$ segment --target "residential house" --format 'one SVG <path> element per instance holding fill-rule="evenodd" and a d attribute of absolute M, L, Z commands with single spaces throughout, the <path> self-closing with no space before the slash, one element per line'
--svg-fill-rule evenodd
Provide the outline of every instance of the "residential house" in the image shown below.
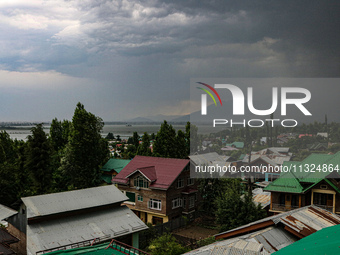
<path fill-rule="evenodd" d="M 112 178 L 116 176 L 131 160 L 118 159 L 114 158 L 110 158 L 106 164 L 101 168 L 102 174 L 101 179 L 105 181 L 106 183 L 111 184 L 112 182 Z"/>
<path fill-rule="evenodd" d="M 219 171 L 211 172 L 207 171 L 205 172 L 201 172 L 204 170 L 208 167 L 223 168 L 227 168 L 232 166 L 236 164 L 230 156 L 225 156 L 217 154 L 219 153 L 213 152 L 208 152 L 210 153 L 206 153 L 200 154 L 196 153 L 196 154 L 189 156 L 192 167 L 192 177 L 201 178 L 218 178 L 224 176 L 226 173 L 226 171 Z M 196 167 L 200 168 L 200 171 L 196 171 Z"/>
<path fill-rule="evenodd" d="M 135 156 L 127 166 L 113 179 L 113 183 L 116 183 L 121 191 L 129 197 L 129 201 L 124 203 L 140 217 L 145 223 L 160 224 L 182 216 L 186 216 L 190 219 L 193 218 L 197 209 L 199 197 L 197 187 L 197 183 L 195 179 L 190 178 L 190 161 L 186 159 L 180 159 L 140 156 Z"/>
<path fill-rule="evenodd" d="M 113 185 L 106 186 L 35 196 L 21 198 L 22 202 L 18 214 L 11 216 L 8 220 L 9 224 L 8 228 L 10 232 L 22 233 L 26 238 L 20 241 L 21 245 L 27 248 L 27 255 L 40 254 L 55 250 L 65 249 L 69 249 L 76 246 L 85 246 L 113 239 L 114 238 L 138 248 L 139 242 L 139 231 L 147 229 L 147 226 L 126 206 L 121 206 L 121 203 L 129 199 Z"/>
<path fill-rule="evenodd" d="M 316 142 L 317 143 L 309 144 L 308 143 L 307 147 L 309 151 L 327 151 L 328 147 L 328 143 L 324 143 Z"/>
<path fill-rule="evenodd" d="M 278 213 L 313 204 L 335 213 L 340 213 L 340 176 L 338 172 L 340 165 L 340 152 L 333 155 L 323 154 L 312 154 L 304 160 L 300 162 L 287 162 L 283 164 L 284 173 L 272 183 L 263 190 L 271 192 L 271 202 L 270 211 L 274 213 Z"/>
<path fill-rule="evenodd" d="M 255 152 L 251 152 L 250 158 L 248 153 L 242 160 L 243 166 L 249 166 L 258 171 L 251 173 L 251 177 L 258 181 L 264 180 L 267 181 L 272 181 L 279 177 L 281 168 L 280 167 L 283 163 L 290 160 L 293 154 L 290 152 L 288 147 L 271 147 Z M 268 171 L 262 172 L 263 166 L 267 167 Z"/>
<path fill-rule="evenodd" d="M 19 239 L 8 232 L 8 231 L 5 227 L 8 225 L 6 221 L 8 218 L 18 213 L 17 212 L 17 211 L 0 204 L 0 220 L 2 224 L 3 222 L 3 226 L 0 226 L 0 254 L 6 255 L 15 254 L 16 254 L 13 249 L 13 248 L 19 241 Z"/>
<path fill-rule="evenodd" d="M 240 254 L 249 254 L 266 255 L 271 254 L 281 249 L 290 245 L 299 240 L 309 236 L 316 232 L 321 231 L 326 228 L 340 224 L 340 217 L 321 208 L 313 205 L 265 218 L 228 231 L 215 235 L 215 239 L 220 241 L 211 244 L 186 253 L 188 255 L 204 255 L 223 254 L 227 255 Z"/>

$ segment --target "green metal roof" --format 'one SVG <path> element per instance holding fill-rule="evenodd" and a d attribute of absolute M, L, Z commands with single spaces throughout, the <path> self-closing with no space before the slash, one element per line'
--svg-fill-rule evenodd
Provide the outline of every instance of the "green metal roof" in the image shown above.
<path fill-rule="evenodd" d="M 239 158 L 239 160 L 243 160 L 246 155 L 247 154 L 241 154 Z"/>
<path fill-rule="evenodd" d="M 291 171 L 286 173 L 282 173 L 281 176 L 272 183 L 270 183 L 266 188 L 265 186 L 264 191 L 274 191 L 292 193 L 302 193 L 303 191 L 303 187 L 298 180 Z"/>
<path fill-rule="evenodd" d="M 118 174 L 131 160 L 118 159 L 112 158 L 111 158 L 103 167 L 101 170 L 102 171 L 109 172 L 113 170 L 115 170 Z"/>
<path fill-rule="evenodd" d="M 244 147 L 244 142 L 232 142 L 234 143 L 226 144 L 226 146 L 234 146 L 239 149 L 245 148 Z"/>
<path fill-rule="evenodd" d="M 116 250 L 111 248 L 106 248 L 111 244 L 109 243 L 102 243 L 104 244 L 100 244 L 92 246 L 83 247 L 65 250 L 61 250 L 48 253 L 44 253 L 47 255 L 98 255 L 120 255 L 125 254 L 123 255 L 129 254 L 133 255 L 137 254 L 126 249 L 122 249 L 126 252 Z M 115 246 L 116 245 L 112 246 L 115 247 Z"/>
<path fill-rule="evenodd" d="M 297 193 L 302 193 L 308 190 L 314 186 L 321 181 L 324 180 L 332 187 L 338 192 L 340 193 L 340 189 L 331 182 L 325 178 L 332 173 L 328 171 L 317 170 L 318 166 L 322 168 L 323 165 L 330 166 L 331 163 L 335 169 L 335 165 L 340 167 L 340 152 L 333 155 L 323 154 L 312 154 L 302 161 L 298 162 L 292 161 L 283 163 L 283 169 L 290 169 L 290 172 L 282 172 L 280 178 L 276 179 L 273 183 L 270 184 L 263 190 L 267 191 L 271 191 Z M 338 174 L 335 170 L 333 173 Z M 314 168 L 312 173 L 312 168 Z"/>
<path fill-rule="evenodd" d="M 289 255 L 293 254 L 306 255 L 331 255 L 340 254 L 339 238 L 340 236 L 340 225 L 336 225 L 322 229 L 294 243 L 286 247 L 281 249 L 272 255 Z"/>
<path fill-rule="evenodd" d="M 106 174 L 102 174 L 101 177 L 102 180 L 109 184 L 112 184 L 112 176 Z"/>

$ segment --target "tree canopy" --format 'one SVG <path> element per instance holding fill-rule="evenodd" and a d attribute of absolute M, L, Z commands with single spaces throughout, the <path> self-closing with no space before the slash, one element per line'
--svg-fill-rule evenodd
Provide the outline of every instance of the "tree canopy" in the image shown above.
<path fill-rule="evenodd" d="M 87 112 L 82 104 L 78 103 L 72 119 L 72 125 L 69 137 L 69 140 L 65 150 L 65 155 L 62 160 L 61 165 L 62 174 L 65 176 L 67 186 L 72 185 L 78 188 L 85 188 L 94 186 L 98 184 L 100 179 L 100 167 L 108 160 L 109 154 L 107 142 L 104 138 L 101 137 L 101 131 L 104 124 L 102 119 L 89 112 Z"/>

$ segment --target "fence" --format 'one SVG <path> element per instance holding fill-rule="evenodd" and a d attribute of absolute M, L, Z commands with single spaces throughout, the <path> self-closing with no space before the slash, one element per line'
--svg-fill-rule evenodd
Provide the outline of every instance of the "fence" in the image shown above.
<path fill-rule="evenodd" d="M 111 235 L 104 235 L 106 236 L 99 237 L 94 239 L 88 240 L 83 241 L 66 245 L 62 246 L 59 246 L 55 248 L 49 249 L 44 250 L 36 252 L 36 255 L 39 255 L 51 252 L 53 251 L 64 250 L 70 249 L 83 247 L 88 246 L 92 246 L 92 245 L 100 243 L 104 241 L 110 240 Z"/>
<path fill-rule="evenodd" d="M 178 217 L 180 218 L 177 218 L 162 224 L 156 225 L 147 230 L 140 233 L 139 238 L 140 247 L 143 249 L 149 244 L 150 240 L 154 238 L 158 235 L 159 236 L 163 234 L 164 233 L 168 233 L 180 228 L 187 226 L 189 220 L 183 217 Z"/>

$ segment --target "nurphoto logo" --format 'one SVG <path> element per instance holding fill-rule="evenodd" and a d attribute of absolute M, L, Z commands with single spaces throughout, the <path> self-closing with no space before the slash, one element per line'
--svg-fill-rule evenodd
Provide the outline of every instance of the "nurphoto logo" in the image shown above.
<path fill-rule="evenodd" d="M 287 105 L 293 105 L 306 116 L 312 116 L 311 112 L 303 105 L 310 101 L 311 97 L 311 93 L 308 89 L 299 87 L 272 87 L 271 107 L 267 109 L 256 109 L 254 105 L 253 87 L 247 87 L 247 105 L 248 109 L 253 115 L 262 116 L 268 116 L 272 114 L 277 110 L 279 103 L 281 109 L 280 116 L 287 116 Z M 231 93 L 233 102 L 232 111 L 233 116 L 245 116 L 245 96 L 242 90 L 238 86 L 230 84 L 214 84 L 214 87 L 208 84 L 201 82 L 196 82 L 208 88 L 196 87 L 206 93 L 201 94 L 201 115 L 203 116 L 208 114 L 208 102 L 207 96 L 208 94 L 217 107 L 217 103 L 214 96 L 215 95 L 219 101 L 221 106 L 223 105 L 220 95 L 224 95 L 225 92 Z M 238 121 L 232 119 L 218 118 L 219 119 L 213 118 L 213 128 L 217 125 L 228 125 L 231 127 L 234 125 L 242 125 L 244 128 L 247 124 L 250 127 L 263 127 L 266 122 L 270 122 L 272 127 L 277 123 L 279 123 L 284 127 L 294 127 L 298 125 L 298 121 L 295 119 L 273 119 L 275 118 L 267 119 L 253 119 Z M 220 89 L 220 94 L 215 90 Z M 290 95 L 294 95 L 296 97 L 290 97 Z M 279 88 L 280 90 L 280 98 L 279 95 Z"/>

